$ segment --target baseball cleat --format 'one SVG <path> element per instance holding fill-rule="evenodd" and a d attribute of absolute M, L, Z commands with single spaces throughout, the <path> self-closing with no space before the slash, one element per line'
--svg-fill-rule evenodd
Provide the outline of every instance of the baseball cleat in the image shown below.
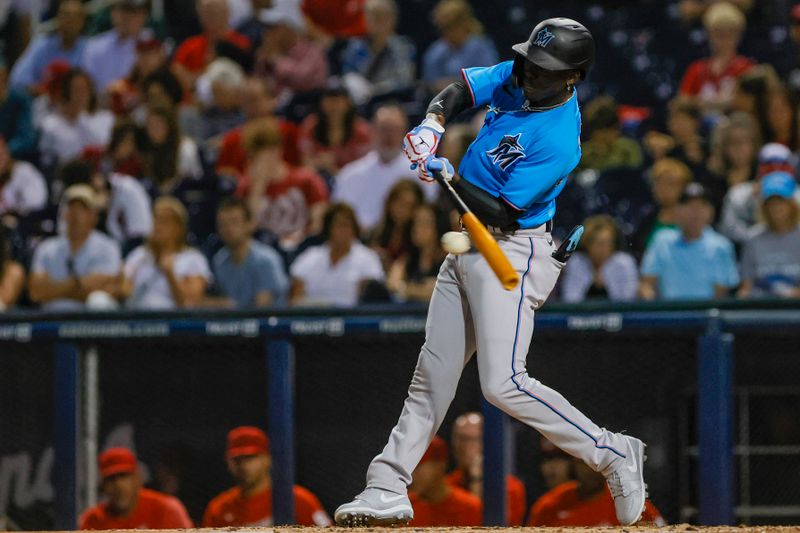
<path fill-rule="evenodd" d="M 351 502 L 338 507 L 334 515 L 336 524 L 343 527 L 357 527 L 407 525 L 413 518 L 413 510 L 407 494 L 399 494 L 375 488 L 367 488 Z"/>
<path fill-rule="evenodd" d="M 606 480 L 612 495 L 618 520 L 622 526 L 631 526 L 640 520 L 644 512 L 647 495 L 647 487 L 644 482 L 643 473 L 645 444 L 638 439 L 628 436 L 624 436 L 628 450 L 627 456 L 619 462 L 619 466 L 607 476 Z"/>

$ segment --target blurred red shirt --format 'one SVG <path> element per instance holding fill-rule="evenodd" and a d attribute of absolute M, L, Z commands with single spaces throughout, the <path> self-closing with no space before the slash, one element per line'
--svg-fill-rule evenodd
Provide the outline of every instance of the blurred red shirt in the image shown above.
<path fill-rule="evenodd" d="M 412 527 L 476 526 L 480 526 L 482 522 L 482 504 L 480 499 L 471 493 L 458 487 L 450 486 L 450 494 L 442 501 L 433 503 L 424 501 L 414 494 L 409 492 L 410 498 L 414 512 L 414 520 L 410 523 Z"/>
<path fill-rule="evenodd" d="M 173 62 L 180 64 L 193 73 L 198 73 L 203 71 L 210 61 L 213 54 L 213 50 L 209 50 L 210 42 L 208 36 L 204 34 L 201 34 L 188 38 L 180 44 L 175 53 Z M 245 51 L 251 50 L 251 43 L 247 37 L 233 30 L 229 30 L 225 35 L 223 39 L 237 46 Z"/>
<path fill-rule="evenodd" d="M 374 141 L 370 124 L 364 119 L 356 117 L 353 124 L 353 131 L 349 140 L 340 147 L 330 147 L 322 145 L 314 136 L 314 131 L 318 123 L 318 118 L 315 113 L 307 117 L 300 125 L 299 142 L 301 153 L 305 156 L 311 156 L 326 152 L 333 152 L 336 165 L 340 168 L 349 163 L 364 156 L 372 149 Z"/>
<path fill-rule="evenodd" d="M 234 487 L 216 496 L 208 505 L 204 514 L 202 527 L 255 526 L 269 526 L 273 525 L 272 500 L 272 491 L 269 489 L 245 498 L 238 487 Z M 311 491 L 299 486 L 294 486 L 295 520 L 296 524 L 304 526 L 331 526 L 331 521 L 318 499 Z"/>
<path fill-rule="evenodd" d="M 226 133 L 223 138 L 215 168 L 218 172 L 226 168 L 234 168 L 239 175 L 245 172 L 247 156 L 242 141 L 242 127 L 237 127 Z M 279 127 L 283 140 L 283 160 L 292 165 L 297 166 L 301 165 L 301 159 L 298 144 L 299 129 L 294 123 L 284 120 L 279 120 Z"/>
<path fill-rule="evenodd" d="M 706 58 L 695 61 L 687 69 L 680 86 L 680 94 L 687 96 L 697 96 L 704 100 L 717 100 L 721 98 L 726 99 L 732 97 L 735 89 L 737 79 L 756 64 L 743 56 L 736 56 L 731 60 L 723 71 L 718 73 L 713 72 L 710 58 Z"/>
<path fill-rule="evenodd" d="M 364 7 L 366 0 L 303 0 L 302 9 L 306 16 L 317 26 L 334 38 L 342 38 L 362 36 L 366 33 L 366 26 L 364 14 Z"/>
<path fill-rule="evenodd" d="M 148 489 L 140 489 L 137 503 L 132 515 L 125 517 L 118 517 L 110 513 L 107 503 L 102 503 L 85 511 L 80 520 L 80 529 L 87 530 L 134 529 L 169 529 L 192 528 L 193 525 L 183 505 L 177 498 Z"/>
<path fill-rule="evenodd" d="M 607 487 L 597 494 L 586 500 L 580 500 L 578 496 L 578 482 L 570 481 L 554 488 L 540 497 L 533 505 L 528 519 L 527 526 L 619 526 L 612 497 L 610 491 Z M 656 508 L 648 499 L 643 515 L 642 522 L 655 524 L 660 527 L 666 523 Z"/>
<path fill-rule="evenodd" d="M 512 475 L 508 475 L 506 479 L 506 496 L 507 520 L 509 526 L 522 526 L 524 515 L 526 507 L 526 491 L 523 483 L 516 477 Z M 451 485 L 467 490 L 466 482 L 462 470 L 455 470 L 448 475 L 447 480 Z"/>

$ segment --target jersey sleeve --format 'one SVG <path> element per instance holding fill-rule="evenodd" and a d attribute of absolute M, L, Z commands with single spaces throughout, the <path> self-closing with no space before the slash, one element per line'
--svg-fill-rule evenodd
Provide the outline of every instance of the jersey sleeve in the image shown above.
<path fill-rule="evenodd" d="M 506 81 L 510 77 L 513 65 L 513 61 L 506 61 L 490 67 L 477 67 L 462 69 L 462 75 L 472 97 L 473 107 L 482 106 L 491 102 L 493 94 L 496 88 Z"/>
<path fill-rule="evenodd" d="M 192 528 L 193 524 L 185 508 L 181 502 L 175 498 L 165 498 L 163 504 L 163 511 L 160 529 L 181 529 Z"/>
<path fill-rule="evenodd" d="M 552 149 L 552 147 L 542 147 L 528 157 L 521 160 L 512 168 L 508 179 L 500 191 L 499 195 L 501 199 L 519 211 L 526 211 L 533 203 L 538 203 L 552 199 L 562 190 L 566 183 L 566 176 L 573 168 L 569 168 L 568 157 L 564 149 Z"/>
<path fill-rule="evenodd" d="M 716 264 L 717 266 L 715 284 L 732 289 L 740 283 L 740 279 L 735 257 L 735 252 L 732 244 L 727 239 L 721 244 Z"/>

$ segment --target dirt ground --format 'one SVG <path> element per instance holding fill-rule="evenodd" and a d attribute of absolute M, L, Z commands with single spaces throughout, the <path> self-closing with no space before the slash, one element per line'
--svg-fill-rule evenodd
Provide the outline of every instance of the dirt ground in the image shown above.
<path fill-rule="evenodd" d="M 656 531 L 660 533 L 758 533 L 800 533 L 800 526 L 784 526 L 734 527 L 730 526 L 720 527 L 704 527 L 681 524 L 661 528 L 647 527 L 633 527 L 619 528 L 615 527 L 599 528 L 529 528 L 525 527 L 507 528 L 402 528 L 406 532 L 417 531 L 427 533 L 454 533 L 462 531 L 496 533 L 609 533 L 618 531 L 628 533 L 652 532 Z M 345 533 L 388 533 L 399 528 L 359 528 L 355 529 L 341 528 L 287 527 L 263 528 L 245 528 L 232 527 L 228 528 L 183 530 L 140 530 L 136 533 L 232 533 Z M 131 533 L 128 531 L 113 531 L 110 533 Z M 68 533 L 66 532 L 48 532 L 52 533 Z"/>

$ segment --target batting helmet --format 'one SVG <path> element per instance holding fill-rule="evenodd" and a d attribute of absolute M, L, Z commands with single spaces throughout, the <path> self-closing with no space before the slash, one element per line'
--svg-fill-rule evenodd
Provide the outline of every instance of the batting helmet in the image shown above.
<path fill-rule="evenodd" d="M 533 30 L 528 40 L 512 47 L 516 54 L 514 72 L 517 83 L 520 87 L 525 59 L 544 69 L 551 70 L 579 70 L 581 74 L 581 80 L 585 78 L 594 61 L 595 51 L 594 39 L 588 29 L 577 21 L 567 18 L 551 18 L 540 22 Z"/>

